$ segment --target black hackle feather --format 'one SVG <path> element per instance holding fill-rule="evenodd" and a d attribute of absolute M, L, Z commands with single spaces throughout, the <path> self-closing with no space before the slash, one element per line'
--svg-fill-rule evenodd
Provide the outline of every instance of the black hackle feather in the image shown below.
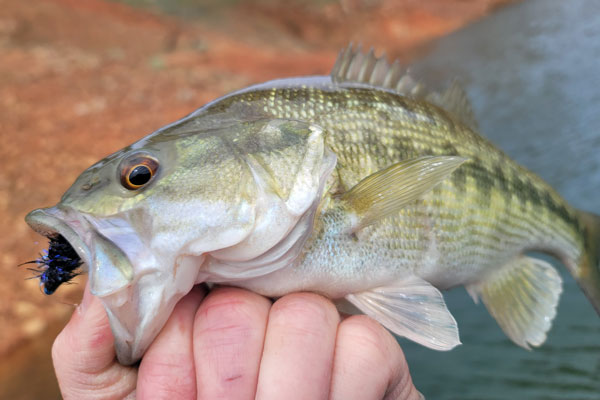
<path fill-rule="evenodd" d="M 66 239 L 61 235 L 49 238 L 49 248 L 38 259 L 21 264 L 37 264 L 38 268 L 29 268 L 36 274 L 33 278 L 39 278 L 45 294 L 49 295 L 54 293 L 59 286 L 64 283 L 68 283 L 81 272 L 77 271 L 82 263 L 82 261 L 79 256 Z"/>

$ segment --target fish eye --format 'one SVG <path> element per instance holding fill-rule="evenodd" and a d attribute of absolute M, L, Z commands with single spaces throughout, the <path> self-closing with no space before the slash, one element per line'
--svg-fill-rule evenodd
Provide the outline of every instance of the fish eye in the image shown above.
<path fill-rule="evenodd" d="M 122 186 L 129 190 L 136 190 L 146 185 L 151 180 L 158 170 L 158 161 L 151 157 L 146 155 L 138 155 L 125 161 L 121 167 L 121 172 L 120 174 Z"/>

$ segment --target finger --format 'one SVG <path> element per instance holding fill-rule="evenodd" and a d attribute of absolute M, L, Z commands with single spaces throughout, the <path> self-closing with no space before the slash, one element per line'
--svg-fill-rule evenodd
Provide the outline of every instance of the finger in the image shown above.
<path fill-rule="evenodd" d="M 271 303 L 268 299 L 254 293 L 236 288 L 224 287 L 213 290 L 202 303 L 197 311 L 195 320 L 193 349 L 196 369 L 198 399 L 254 399 L 258 373 L 268 315 Z"/>
<path fill-rule="evenodd" d="M 196 380 L 194 364 L 192 339 L 195 314 L 206 292 L 203 286 L 196 286 L 192 291 L 179 301 L 165 325 L 155 340 L 146 352 L 139 367 L 137 386 L 137 396 L 141 399 L 196 399 Z"/>
<path fill-rule="evenodd" d="M 261 365 L 256 398 L 261 400 L 282 399 L 319 399 L 328 398 L 337 326 L 339 322 L 339 316 L 335 307 L 330 301 L 316 294 L 304 293 L 287 295 L 275 302 L 270 312 Z"/>
<path fill-rule="evenodd" d="M 82 302 L 73 314 L 70 320 L 61 333 L 57 337 L 52 348 L 52 357 L 57 378 L 64 398 L 123 398 L 135 392 L 136 378 L 136 369 L 122 366 L 116 362 L 114 346 L 114 340 L 106 313 L 99 299 L 92 295 L 87 284 Z"/>
<path fill-rule="evenodd" d="M 394 400 L 403 399 L 417 400 L 421 397 L 412 383 L 407 364 L 401 349 L 392 335 L 379 324 L 370 318 L 361 315 L 350 317 L 343 321 L 338 328 L 330 396 L 332 400 L 374 400 L 387 399 Z"/>

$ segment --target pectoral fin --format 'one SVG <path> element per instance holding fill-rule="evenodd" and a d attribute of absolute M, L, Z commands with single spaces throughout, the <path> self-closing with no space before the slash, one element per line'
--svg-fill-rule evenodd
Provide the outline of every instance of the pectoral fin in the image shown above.
<path fill-rule="evenodd" d="M 427 282 L 417 277 L 412 277 L 393 285 L 380 287 L 367 291 L 346 296 L 347 300 L 364 313 L 379 322 L 395 334 L 405 337 L 427 347 L 437 350 L 449 350 L 460 344 L 459 336 L 456 321 L 447 308 L 442 295 L 439 290 Z"/>
<path fill-rule="evenodd" d="M 547 332 L 556 313 L 556 308 L 562 289 L 562 279 L 555 269 L 545 261 L 529 257 L 523 256 L 516 259 L 487 278 L 484 282 L 466 288 L 476 301 L 479 295 L 489 311 L 509 338 L 522 347 L 528 349 L 532 346 L 539 346 L 545 341 Z"/>
<path fill-rule="evenodd" d="M 467 159 L 455 156 L 425 156 L 419 158 L 402 161 L 371 175 L 364 179 L 341 197 L 341 200 L 358 218 L 351 230 L 356 231 L 377 221 L 399 211 L 402 207 L 419 198 L 445 179 Z"/>

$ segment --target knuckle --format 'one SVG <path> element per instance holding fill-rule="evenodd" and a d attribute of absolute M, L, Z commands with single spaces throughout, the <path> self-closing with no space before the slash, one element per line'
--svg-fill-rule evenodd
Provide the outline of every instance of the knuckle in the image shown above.
<path fill-rule="evenodd" d="M 52 345 L 51 352 L 51 356 L 56 370 L 58 367 L 62 367 L 67 361 L 75 358 L 74 355 L 78 347 L 73 341 L 73 337 L 67 333 L 64 328 L 57 336 L 54 341 Z"/>
<path fill-rule="evenodd" d="M 351 317 L 342 322 L 338 331 L 338 345 L 345 347 L 346 351 L 351 353 L 351 357 L 357 365 L 361 365 L 365 368 L 373 368 L 382 372 L 378 378 L 385 380 L 385 384 L 392 393 L 407 393 L 414 389 L 402 349 L 391 334 L 380 324 L 367 316 L 361 315 Z M 404 398 L 395 396 L 385 398 Z"/>
<path fill-rule="evenodd" d="M 65 332 L 64 327 L 55 338 L 53 342 L 52 349 L 52 351 L 53 353 L 59 351 L 60 348 L 65 340 Z"/>
<path fill-rule="evenodd" d="M 390 344 L 390 334 L 380 324 L 368 317 L 362 316 L 353 316 L 347 319 L 342 322 L 338 331 L 339 344 L 351 348 L 356 357 L 361 359 L 367 363 L 381 366 L 389 363 L 390 353 L 393 348 Z M 394 344 L 394 347 L 399 347 Z"/>
<path fill-rule="evenodd" d="M 268 301 L 260 296 L 238 289 L 229 288 L 217 291 L 206 298 L 196 313 L 194 325 L 194 337 L 200 337 L 209 341 L 211 345 L 223 345 L 229 343 L 237 343 L 244 338 L 251 336 L 257 323 L 266 324 Z"/>
<path fill-rule="evenodd" d="M 144 395 L 139 397 L 143 398 L 168 399 L 176 398 L 179 399 L 186 399 L 195 397 L 195 371 L 188 361 L 182 357 L 170 356 L 159 359 L 155 358 L 148 360 L 140 365 L 138 387 L 144 388 Z"/>
<path fill-rule="evenodd" d="M 276 301 L 271 310 L 270 318 L 278 323 L 285 324 L 292 327 L 296 326 L 299 327 L 326 326 L 336 325 L 339 321 L 339 315 L 333 303 L 321 296 L 311 293 L 294 293 L 296 294 L 287 295 Z"/>
<path fill-rule="evenodd" d="M 63 332 L 61 332 L 55 339 L 52 345 L 51 351 L 51 355 L 55 369 L 60 362 L 62 357 L 62 351 L 64 339 L 63 336 Z"/>

